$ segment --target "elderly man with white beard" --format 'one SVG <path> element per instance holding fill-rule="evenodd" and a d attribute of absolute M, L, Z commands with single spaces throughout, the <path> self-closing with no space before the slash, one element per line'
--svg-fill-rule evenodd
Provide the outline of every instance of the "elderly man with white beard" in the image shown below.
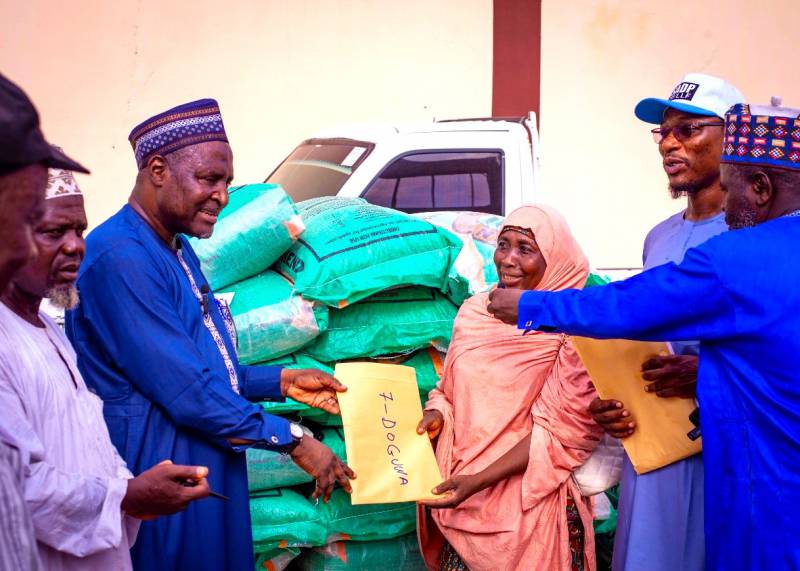
<path fill-rule="evenodd" d="M 79 303 L 75 282 L 85 250 L 83 235 L 87 225 L 82 196 L 70 171 L 50 168 L 43 218 L 32 228 L 37 253 L 12 279 L 0 300 L 0 424 L 28 453 L 23 486 L 25 501 L 32 518 L 39 554 L 45 569 L 131 569 L 130 549 L 138 529 L 138 520 L 182 511 L 190 501 L 208 496 L 207 468 L 163 463 L 133 478 L 112 443 L 102 413 L 102 400 L 88 390 L 78 370 L 75 354 L 64 334 L 39 308 L 46 295 L 53 305 L 68 309 Z"/>

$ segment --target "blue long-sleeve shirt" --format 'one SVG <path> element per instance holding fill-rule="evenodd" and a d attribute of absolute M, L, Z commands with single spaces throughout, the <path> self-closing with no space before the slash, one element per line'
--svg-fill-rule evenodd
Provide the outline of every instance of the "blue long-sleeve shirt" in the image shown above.
<path fill-rule="evenodd" d="M 280 399 L 280 368 L 240 366 L 220 312 L 211 294 L 208 309 L 236 370 L 240 394 L 234 392 L 222 354 L 203 321 L 203 310 L 175 253 L 132 208 L 126 206 L 92 232 L 87 240 L 87 253 L 77 283 L 82 300 L 78 307 L 67 314 L 66 329 L 78 355 L 79 368 L 87 383 L 104 400 L 104 413 L 112 440 L 135 475 L 168 458 L 175 463 L 208 466 L 210 488 L 231 498 L 226 502 L 213 498 L 193 503 L 180 514 L 143 523 L 132 553 L 135 567 L 148 570 L 253 568 L 245 457 L 240 448 L 227 443 L 230 438 L 253 440 L 260 447 L 281 449 L 292 442 L 287 420 L 265 414 L 261 408 L 247 400 Z M 205 282 L 199 262 L 185 239 L 180 238 L 182 255 L 200 289 Z"/>
<path fill-rule="evenodd" d="M 770 221 L 754 228 L 722 234 L 687 252 L 682 264 L 665 264 L 621 282 L 581 291 L 525 292 L 519 303 L 519 327 L 550 329 L 588 337 L 645 340 L 697 339 L 701 342 L 698 393 L 702 414 L 705 473 L 705 523 L 707 563 L 710 570 L 800 569 L 800 523 L 795 510 L 800 504 L 800 288 L 800 217 L 786 217 Z"/>

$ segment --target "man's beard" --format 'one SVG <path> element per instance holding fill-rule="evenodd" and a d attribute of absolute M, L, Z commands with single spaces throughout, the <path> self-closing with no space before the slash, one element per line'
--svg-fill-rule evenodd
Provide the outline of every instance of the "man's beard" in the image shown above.
<path fill-rule="evenodd" d="M 749 208 L 745 207 L 734 211 L 730 210 L 726 211 L 726 222 L 731 230 L 755 227 L 758 223 L 758 213 L 756 209 Z"/>
<path fill-rule="evenodd" d="M 699 192 L 700 188 L 695 184 L 685 184 L 673 186 L 671 185 L 668 187 L 672 198 L 676 199 Z"/>
<path fill-rule="evenodd" d="M 79 302 L 79 294 L 75 285 L 68 285 L 70 286 L 55 287 L 48 291 L 46 296 L 50 301 L 53 306 L 61 309 L 68 310 L 75 308 Z"/>
<path fill-rule="evenodd" d="M 673 199 L 677 199 L 687 195 L 693 195 L 711 186 L 719 177 L 719 171 L 703 179 L 691 181 L 682 184 L 670 185 L 668 186 L 670 193 Z"/>

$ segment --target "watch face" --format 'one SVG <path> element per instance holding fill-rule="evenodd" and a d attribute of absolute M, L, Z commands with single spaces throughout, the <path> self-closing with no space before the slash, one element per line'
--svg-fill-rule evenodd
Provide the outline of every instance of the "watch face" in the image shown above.
<path fill-rule="evenodd" d="M 304 432 L 301 426 L 295 423 L 291 423 L 290 428 L 291 434 L 294 439 L 299 439 L 304 436 Z"/>

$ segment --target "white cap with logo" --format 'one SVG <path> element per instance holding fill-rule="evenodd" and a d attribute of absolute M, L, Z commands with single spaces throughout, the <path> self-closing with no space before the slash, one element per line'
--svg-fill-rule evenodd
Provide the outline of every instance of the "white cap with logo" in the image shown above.
<path fill-rule="evenodd" d="M 648 98 L 641 100 L 636 106 L 634 111 L 637 118 L 645 122 L 653 124 L 660 124 L 663 119 L 664 112 L 669 108 L 692 114 L 704 116 L 716 116 L 724 120 L 727 111 L 734 105 L 745 101 L 744 97 L 738 89 L 722 79 L 709 75 L 698 73 L 688 73 L 674 88 L 668 99 Z"/>

